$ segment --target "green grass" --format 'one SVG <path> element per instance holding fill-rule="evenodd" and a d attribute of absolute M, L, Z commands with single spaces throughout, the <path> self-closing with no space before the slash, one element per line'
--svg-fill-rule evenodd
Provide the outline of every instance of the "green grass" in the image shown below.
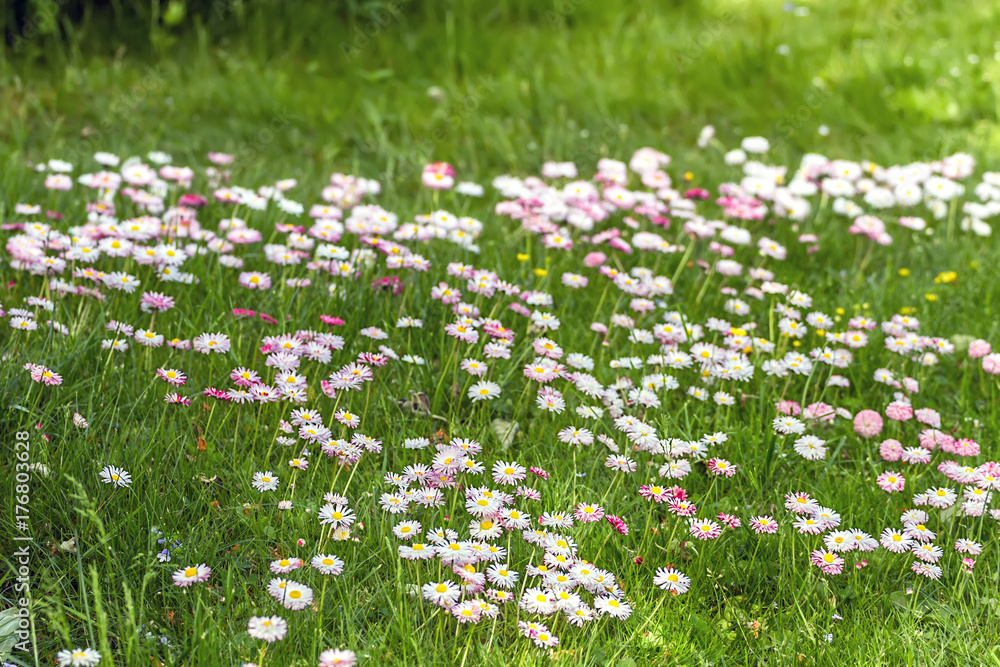
<path fill-rule="evenodd" d="M 225 357 L 139 348 L 111 357 L 99 348 L 108 319 L 148 325 L 136 295 L 56 299 L 55 319 L 71 327 L 66 339 L 43 327 L 27 337 L 4 326 L 0 336 L 3 435 L 30 432 L 31 459 L 52 471 L 31 481 L 32 607 L 40 665 L 62 649 L 86 644 L 103 652 L 106 664 L 229 665 L 257 659 L 262 644 L 245 633 L 250 615 L 279 613 L 290 622 L 289 636 L 266 651 L 264 665 L 314 665 L 318 651 L 337 645 L 357 651 L 364 665 L 731 665 L 1000 665 L 996 522 L 982 526 L 983 551 L 973 576 L 965 577 L 948 541 L 980 529 L 981 524 L 946 513 L 931 518 L 945 552 L 945 578 L 918 588 L 904 558 L 878 551 L 864 570 L 822 579 L 804 558 L 813 541 L 794 534 L 781 496 L 802 489 L 843 514 L 844 524 L 876 535 L 910 505 L 910 494 L 947 481 L 931 467 L 905 467 L 906 492 L 888 498 L 873 482 L 889 465 L 842 420 L 817 432 L 832 450 L 824 462 L 804 463 L 769 428 L 778 396 L 824 400 L 851 411 L 884 408 L 893 392 L 869 379 L 883 365 L 921 380 L 915 405 L 935 407 L 948 426 L 983 443 L 982 461 L 996 459 L 997 385 L 961 353 L 925 370 L 882 350 L 878 334 L 847 371 L 851 389 L 822 391 L 817 377 L 770 381 L 758 370 L 744 405 L 718 411 L 676 392 L 646 418 L 665 437 L 689 438 L 724 430 L 730 440 L 715 453 L 741 466 L 736 478 L 713 483 L 700 467 L 681 483 L 706 515 L 772 513 L 783 524 L 779 534 L 759 540 L 745 528 L 705 545 L 679 545 L 673 515 L 649 510 L 636 491 L 656 474 L 639 453 L 640 471 L 623 479 L 604 468 L 602 444 L 571 451 L 554 437 L 563 426 L 585 424 L 572 409 L 590 401 L 567 388 L 567 412 L 552 416 L 521 404 L 521 366 L 531 359 L 526 322 L 503 308 L 496 313 L 518 333 L 512 362 L 490 362 L 504 394 L 486 408 L 454 394 L 453 342 L 439 333 L 450 314 L 428 294 L 450 261 L 466 261 L 525 287 L 551 291 L 563 327 L 552 336 L 565 350 L 593 354 L 602 383 L 613 382 L 609 359 L 652 352 L 613 328 L 608 348 L 586 327 L 628 307 L 596 272 L 579 266 L 586 244 L 561 254 L 492 212 L 499 196 L 487 185 L 498 173 L 535 174 L 544 160 L 575 160 L 585 178 L 601 156 L 625 159 L 646 144 L 672 154 L 671 177 L 710 189 L 740 173 L 694 143 L 701 126 L 712 123 L 727 148 L 755 134 L 772 138 L 772 162 L 796 167 L 804 151 L 898 165 L 968 150 L 985 170 L 997 168 L 996 90 L 1000 66 L 994 52 L 1000 9 L 987 3 L 903 2 L 810 3 L 805 17 L 785 11 L 780 2 L 630 3 L 622 7 L 573 1 L 554 3 L 414 3 L 390 20 L 358 11 L 329 13 L 319 4 L 259 5 L 193 18 L 185 29 L 138 26 L 110 15 L 93 15 L 61 42 L 43 35 L 5 52 L 0 67 L 0 217 L 12 221 L 15 202 L 36 202 L 68 214 L 62 229 L 82 222 L 81 190 L 53 196 L 24 164 L 59 157 L 91 170 L 97 149 L 128 155 L 166 149 L 178 163 L 204 167 L 207 150 L 234 152 L 233 183 L 251 188 L 297 177 L 291 197 L 312 204 L 332 171 L 380 179 L 378 203 L 407 221 L 438 206 L 485 222 L 479 257 L 440 242 L 417 248 L 435 268 L 408 277 L 403 296 L 375 293 L 368 282 L 389 273 L 380 263 L 326 297 L 329 278 L 314 272 L 309 290 L 279 287 L 306 269 L 270 267 L 274 289 L 249 293 L 214 259 L 189 261 L 197 285 L 160 284 L 147 267 L 131 267 L 143 286 L 176 296 L 179 307 L 156 317 L 156 330 L 172 338 L 222 330 L 234 340 Z M 571 528 L 582 555 L 617 574 L 635 610 L 628 622 L 601 621 L 577 630 L 558 622 L 559 650 L 549 658 L 516 632 L 513 607 L 498 621 L 463 627 L 408 595 L 408 586 L 442 578 L 435 565 L 399 561 L 388 518 L 377 507 L 384 473 L 431 457 L 399 448 L 406 437 L 433 437 L 438 430 L 484 443 L 483 462 L 512 459 L 548 470 L 541 503 L 520 503 L 532 516 L 598 500 L 632 527 L 630 536 L 608 538 L 607 524 Z M 360 430 L 385 441 L 383 455 L 366 454 L 353 475 L 315 454 L 292 498 L 315 512 L 330 486 L 349 497 L 365 528 L 327 548 L 347 562 L 344 574 L 326 583 L 302 569 L 291 575 L 323 593 L 323 611 L 283 611 L 263 592 L 278 554 L 311 558 L 323 536 L 314 516 L 275 507 L 290 494 L 289 451 L 272 443 L 289 404 L 232 406 L 194 395 L 205 386 L 225 386 L 236 364 L 265 370 L 257 349 L 263 336 L 322 326 L 319 314 L 342 316 L 347 347 L 328 366 L 305 361 L 311 400 L 330 424 L 335 403 L 319 394 L 319 380 L 369 346 L 357 331 L 372 324 L 391 331 L 389 346 L 427 358 L 424 368 L 390 363 L 367 388 L 336 403 L 362 415 Z M 789 245 L 788 261 L 768 264 L 778 279 L 814 295 L 817 311 L 844 309 L 836 331 L 856 312 L 881 320 L 913 307 L 926 335 L 983 337 L 996 345 L 999 289 L 996 242 L 966 234 L 921 236 L 894 227 L 894 245 L 870 248 L 827 211 L 801 225 L 748 223 L 746 228 Z M 700 299 L 703 276 L 673 255 L 617 257 L 679 279 L 669 305 L 694 323 L 723 314 L 718 275 Z M 453 162 L 461 179 L 487 184 L 483 201 L 444 195 L 439 202 L 417 185 L 425 161 Z M 14 271 L 5 251 L 0 269 L 0 302 L 6 311 L 46 291 L 44 279 Z M 188 372 L 191 407 L 166 405 L 153 371 L 164 364 Z M 692 591 L 674 599 L 651 586 L 653 571 L 669 562 L 693 577 Z M 172 587 L 172 570 L 203 561 L 214 569 L 208 586 Z M 106 464 L 123 465 L 135 478 L 130 490 L 111 490 L 96 474 Z M 22 369 L 24 362 L 42 363 L 64 376 L 63 387 L 40 387 Z M 267 468 L 282 477 L 280 493 L 261 496 L 248 485 L 253 472 Z M 4 605 L 15 605 L 13 540 L 3 539 L 8 567 L 0 577 Z M 410 511 L 427 529 L 447 522 L 465 535 L 464 514 Z M 517 421 L 522 431 L 506 451 L 489 424 L 494 417 Z M 158 564 L 155 528 L 184 544 L 169 564 Z M 434 418 L 400 409 L 410 391 L 428 393 Z M 3 498 L 15 498 L 15 449 L 4 448 Z M 522 571 L 541 551 L 515 538 L 510 563 Z M 572 293 L 557 284 L 564 270 L 586 273 L 591 287 Z M 401 313 L 424 319 L 424 336 L 391 329 Z M 914 445 L 916 426 L 888 422 L 885 435 Z M 267 237 L 280 217 L 273 209 L 247 216 Z M 250 270 L 266 268 L 259 245 L 238 249 Z M 281 323 L 234 319 L 233 307 L 267 312 Z M 819 234 L 819 252 L 810 256 L 794 239 L 803 230 Z M 210 228 L 230 209 L 214 203 L 198 217 Z M 770 335 L 766 301 L 747 317 Z M 677 218 L 664 237 L 687 247 Z M 753 248 L 741 248 L 734 260 L 759 265 Z M 959 273 L 954 285 L 933 282 L 942 270 Z M 17 534 L 9 511 L 0 523 L 4 536 Z M 72 425 L 74 411 L 90 420 L 85 432 Z M 698 208 L 711 219 L 722 213 L 707 202 Z M 367 28 L 376 33 L 367 43 L 352 41 Z M 705 243 L 690 258 L 711 260 Z M 696 378 L 675 372 L 685 389 Z M 822 343 L 810 333 L 802 350 Z M 121 218 L 137 213 L 121 201 Z M 639 322 L 651 330 L 657 312 Z M 606 417 L 599 431 L 616 434 Z"/>
<path fill-rule="evenodd" d="M 390 177 L 397 166 L 437 155 L 475 174 L 501 168 L 534 169 L 541 160 L 612 154 L 646 144 L 668 146 L 674 155 L 691 147 L 701 125 L 714 122 L 724 139 L 759 133 L 780 141 L 784 157 L 807 151 L 868 157 L 879 162 L 934 158 L 957 149 L 995 152 L 998 66 L 989 26 L 998 25 L 998 9 L 988 3 L 898 2 L 815 3 L 805 17 L 784 11 L 780 2 L 708 2 L 667 8 L 655 2 L 632 3 L 624 10 L 568 0 L 553 5 L 460 3 L 411 7 L 395 18 L 330 15 L 318 5 L 297 6 L 278 18 L 265 2 L 242 15 L 226 15 L 225 30 L 195 25 L 184 31 L 157 30 L 146 40 L 98 16 L 69 45 L 39 37 L 6 54 L 0 70 L 5 91 L 1 140 L 12 164 L 54 154 L 89 155 L 94 148 L 140 150 L 153 146 L 199 154 L 209 150 L 244 151 L 255 165 L 273 164 L 299 176 L 328 170 L 336 162 Z M 437 103 L 426 95 L 432 85 L 445 92 Z M 826 139 L 815 134 L 822 123 L 832 130 Z M 376 33 L 366 44 L 357 31 Z M 259 135 L 270 124 L 274 138 Z"/>

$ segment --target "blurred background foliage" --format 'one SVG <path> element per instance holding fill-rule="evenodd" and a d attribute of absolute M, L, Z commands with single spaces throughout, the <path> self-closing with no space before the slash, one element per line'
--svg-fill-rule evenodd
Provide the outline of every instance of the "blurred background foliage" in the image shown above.
<path fill-rule="evenodd" d="M 584 163 L 651 144 L 700 165 L 693 143 L 702 124 L 713 123 L 726 146 L 749 134 L 767 135 L 775 144 L 775 159 L 790 159 L 806 151 L 885 162 L 927 159 L 966 149 L 988 159 L 1000 149 L 997 117 L 1000 70 L 1000 4 L 951 0 L 851 0 L 795 3 L 770 0 L 637 0 L 623 4 L 588 0 L 398 0 L 363 2 L 284 0 L 6 0 L 1 14 L 7 41 L 0 60 L 0 158 L 21 162 L 62 152 L 70 159 L 97 150 L 162 148 L 181 155 L 224 149 L 242 154 L 247 170 L 274 160 L 299 174 L 333 165 L 363 169 L 367 175 L 406 176 L 424 159 L 450 159 L 469 175 L 500 169 L 533 170 L 545 159 L 574 159 Z"/>

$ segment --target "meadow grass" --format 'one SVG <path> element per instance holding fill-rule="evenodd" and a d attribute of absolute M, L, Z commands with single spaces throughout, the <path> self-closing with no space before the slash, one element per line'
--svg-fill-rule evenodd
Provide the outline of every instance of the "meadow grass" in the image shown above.
<path fill-rule="evenodd" d="M 529 289 L 552 292 L 562 328 L 551 335 L 566 350 L 593 355 L 603 383 L 613 380 L 608 361 L 640 352 L 614 327 L 605 346 L 588 325 L 625 311 L 629 302 L 589 269 L 590 288 L 570 292 L 557 282 L 563 271 L 583 272 L 581 249 L 560 253 L 493 210 L 502 198 L 488 183 L 497 174 L 535 175 L 545 159 L 573 160 L 588 179 L 600 157 L 627 160 L 638 147 L 652 145 L 674 156 L 669 171 L 678 187 L 715 187 L 741 176 L 716 147 L 696 148 L 698 131 L 711 122 L 727 149 L 757 133 L 773 140 L 767 162 L 797 167 L 804 152 L 898 165 L 968 150 L 981 162 L 976 174 L 996 167 L 996 8 L 986 3 L 905 2 L 816 4 L 802 17 L 774 2 L 601 4 L 468 3 L 416 4 L 388 20 L 358 10 L 345 20 L 309 3 L 232 12 L 179 32 L 162 29 L 114 40 L 114 17 L 97 17 L 65 42 L 38 37 L 2 61 L 0 218 L 15 221 L 14 204 L 29 201 L 67 214 L 61 230 L 84 220 L 79 185 L 70 195 L 47 191 L 26 163 L 62 157 L 89 171 L 97 149 L 125 156 L 165 149 L 177 163 L 203 167 L 207 150 L 233 153 L 232 183 L 255 188 L 288 177 L 300 181 L 289 197 L 312 203 L 332 171 L 357 174 L 383 183 L 377 203 L 406 221 L 440 207 L 485 221 L 478 255 L 439 242 L 415 246 L 434 266 L 429 273 L 408 272 L 401 295 L 372 290 L 370 280 L 390 274 L 379 262 L 327 297 L 325 276 L 309 289 L 287 287 L 284 279 L 307 275 L 302 267 L 271 267 L 275 288 L 249 293 L 213 254 L 188 261 L 196 285 L 164 284 L 149 267 L 130 265 L 143 286 L 134 294 L 107 290 L 107 300 L 55 299 L 55 319 L 70 328 L 66 338 L 43 326 L 28 336 L 5 327 L 0 337 L 4 435 L 29 431 L 33 460 L 50 468 L 31 483 L 32 579 L 38 665 L 62 649 L 86 644 L 102 652 L 106 664 L 225 665 L 260 660 L 262 643 L 246 634 L 248 617 L 280 610 L 265 594 L 269 562 L 286 554 L 310 558 L 324 536 L 314 514 L 330 487 L 348 497 L 364 526 L 328 548 L 346 561 L 345 573 L 324 583 L 315 573 L 302 576 L 323 600 L 322 610 L 287 612 L 289 636 L 263 653 L 265 665 L 311 664 L 329 646 L 351 648 L 365 664 L 436 665 L 632 664 L 1000 665 L 996 521 L 978 523 L 951 513 L 934 518 L 944 546 L 976 529 L 986 546 L 973 575 L 964 576 L 952 552 L 944 579 L 919 585 L 905 558 L 878 551 L 865 569 L 823 578 L 805 559 L 818 540 L 794 534 L 782 496 L 805 490 L 872 535 L 895 523 L 915 492 L 945 482 L 932 466 L 911 469 L 905 493 L 888 497 L 873 482 L 887 464 L 845 421 L 819 431 L 831 450 L 824 461 L 804 462 L 770 429 L 776 399 L 822 400 L 851 411 L 882 409 L 893 393 L 869 379 L 886 364 L 920 380 L 920 401 L 984 447 L 979 462 L 996 457 L 997 383 L 961 353 L 925 369 L 875 349 L 859 351 L 848 371 L 850 389 L 822 389 L 819 376 L 782 382 L 758 372 L 739 405 L 719 410 L 674 391 L 644 417 L 663 436 L 689 440 L 720 430 L 730 438 L 718 453 L 741 467 L 735 479 L 713 481 L 702 467 L 680 482 L 707 516 L 771 514 L 783 524 L 779 535 L 758 537 L 744 527 L 713 542 L 680 544 L 679 519 L 637 496 L 656 468 L 622 476 L 605 468 L 602 444 L 570 450 L 554 434 L 579 420 L 574 398 L 559 416 L 521 403 L 521 367 L 532 360 L 527 323 L 502 309 L 495 315 L 516 328 L 514 356 L 490 375 L 505 391 L 488 405 L 463 398 L 471 378 L 456 373 L 457 345 L 440 330 L 452 315 L 429 295 L 449 261 L 466 261 Z M 519 635 L 512 606 L 498 621 L 465 626 L 411 595 L 410 586 L 447 578 L 436 566 L 399 560 L 391 520 L 378 507 L 385 474 L 427 457 L 398 446 L 415 437 L 468 437 L 484 443 L 484 461 L 513 460 L 549 471 L 532 515 L 596 501 L 629 522 L 631 535 L 610 537 L 606 524 L 571 528 L 582 556 L 615 573 L 635 610 L 628 622 L 603 619 L 579 629 L 552 623 L 561 645 L 550 655 Z M 996 242 L 966 233 L 897 234 L 889 248 L 846 234 L 847 223 L 824 210 L 793 231 L 788 221 L 744 223 L 753 234 L 776 237 L 791 248 L 777 280 L 809 293 L 823 312 L 882 320 L 910 308 L 927 335 L 997 340 Z M 274 435 L 288 403 L 237 406 L 190 393 L 222 384 L 237 364 L 264 370 L 261 337 L 322 326 L 320 314 L 343 317 L 347 346 L 329 367 L 305 361 L 313 404 L 330 420 L 334 404 L 362 415 L 359 430 L 384 440 L 385 448 L 346 471 L 315 452 L 309 471 L 292 472 Z M 146 288 L 176 295 L 179 307 L 156 316 L 155 330 L 184 338 L 219 330 L 233 340 L 230 354 L 205 356 L 137 346 L 121 357 L 100 349 L 107 321 L 149 324 L 138 303 Z M 653 257 L 614 255 L 619 270 L 642 265 L 675 280 L 667 310 L 679 309 L 691 323 L 721 316 L 727 295 L 679 254 Z M 325 399 L 318 381 L 368 347 L 358 330 L 369 325 L 390 330 L 389 346 L 427 359 L 425 367 L 391 363 L 360 391 Z M 451 162 L 462 179 L 486 184 L 483 200 L 432 194 L 418 186 L 423 165 L 437 158 Z M 49 291 L 45 279 L 14 270 L 4 252 L 0 303 L 6 311 Z M 188 372 L 190 407 L 165 404 L 154 371 L 162 365 Z M 652 587 L 653 571 L 669 562 L 693 578 L 690 593 L 674 598 Z M 203 561 L 214 570 L 208 584 L 176 589 L 170 572 Z M 96 472 L 109 463 L 126 468 L 135 480 L 127 490 L 101 484 Z M 254 471 L 278 470 L 283 489 L 262 496 L 249 485 Z M 44 364 L 65 378 L 58 388 L 30 382 L 24 363 Z M 245 216 L 267 236 L 286 217 L 273 208 Z M 510 564 L 536 563 L 540 551 L 514 535 Z M 517 422 L 521 431 L 506 449 L 490 423 L 496 418 Z M 5 448 L 3 498 L 15 497 L 14 450 Z M 411 391 L 428 394 L 430 416 L 400 407 Z M 213 201 L 198 218 L 211 228 L 233 209 Z M 414 515 L 426 529 L 446 524 L 447 507 Z M 156 562 L 159 538 L 182 543 L 169 564 Z M 278 324 L 233 318 L 233 307 L 267 312 Z M 401 315 L 423 319 L 423 332 L 391 329 Z M 260 246 L 246 247 L 247 269 L 265 269 Z M 884 437 L 915 438 L 914 428 L 889 422 Z M 13 566 L 0 579 L 5 604 L 13 605 Z M 817 254 L 794 242 L 800 231 L 818 235 Z M 750 318 L 765 332 L 769 326 L 766 300 Z M 687 248 L 678 219 L 664 236 Z M 748 266 L 760 263 L 751 247 L 734 257 Z M 374 20 L 379 28 L 366 44 L 354 40 Z M 3 534 L 17 534 L 12 513 L 3 514 Z M 686 259 L 712 259 L 704 243 Z M 277 502 L 292 495 L 296 510 L 278 511 Z M 86 431 L 72 425 L 74 412 L 90 421 Z M 35 655 L 14 654 L 15 664 L 35 664 Z M 959 274 L 956 282 L 934 282 L 946 270 Z M 122 201 L 120 218 L 139 214 Z M 451 525 L 465 535 L 466 517 Z"/>

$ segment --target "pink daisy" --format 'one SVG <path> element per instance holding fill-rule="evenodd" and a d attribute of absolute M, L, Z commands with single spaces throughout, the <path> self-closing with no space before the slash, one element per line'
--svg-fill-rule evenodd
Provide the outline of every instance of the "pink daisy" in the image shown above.
<path fill-rule="evenodd" d="M 821 569 L 824 574 L 836 575 L 841 573 L 845 564 L 845 560 L 837 554 L 824 550 L 815 550 L 810 555 L 810 561 L 815 565 Z"/>
<path fill-rule="evenodd" d="M 976 339 L 969 344 L 968 353 L 971 358 L 981 358 L 991 353 L 991 346 L 987 341 L 980 339 Z"/>
<path fill-rule="evenodd" d="M 186 382 L 186 378 L 185 374 L 175 369 L 158 368 L 155 374 L 169 384 L 177 386 L 184 385 Z"/>
<path fill-rule="evenodd" d="M 752 530 L 757 534 L 761 534 L 765 533 L 770 534 L 777 532 L 778 528 L 778 523 L 769 515 L 751 517 L 749 525 Z"/>
<path fill-rule="evenodd" d="M 624 520 L 619 517 L 612 515 L 606 515 L 605 518 L 619 534 L 629 535 L 629 529 Z"/>
<path fill-rule="evenodd" d="M 724 459 L 709 459 L 706 464 L 707 467 L 710 472 L 728 477 L 732 477 L 736 472 L 737 466 Z"/>
<path fill-rule="evenodd" d="M 982 357 L 982 367 L 985 372 L 991 374 L 996 375 L 1000 374 L 1000 354 L 996 353 L 992 353 Z"/>
<path fill-rule="evenodd" d="M 882 431 L 883 425 L 882 417 L 876 412 L 872 410 L 862 410 L 855 415 L 854 422 L 854 430 L 861 436 L 865 438 L 871 438 L 876 436 Z"/>
<path fill-rule="evenodd" d="M 242 272 L 239 277 L 239 284 L 244 287 L 251 289 L 268 290 L 271 286 L 271 279 L 266 273 L 254 272 Z"/>
<path fill-rule="evenodd" d="M 899 461 L 902 455 L 903 449 L 902 444 L 898 441 L 894 439 L 887 439 L 880 444 L 879 451 L 881 458 L 886 461 L 891 462 Z"/>
<path fill-rule="evenodd" d="M 913 416 L 913 409 L 910 404 L 899 401 L 893 401 L 886 407 L 886 417 L 895 421 L 909 421 Z"/>
<path fill-rule="evenodd" d="M 705 540 L 712 540 L 718 538 L 722 532 L 721 526 L 713 521 L 707 520 L 692 520 L 689 526 L 689 532 L 694 539 Z"/>
<path fill-rule="evenodd" d="M 902 491 L 905 485 L 905 479 L 901 474 L 891 471 L 886 471 L 879 476 L 876 481 L 879 487 L 884 491 L 890 493 Z"/>

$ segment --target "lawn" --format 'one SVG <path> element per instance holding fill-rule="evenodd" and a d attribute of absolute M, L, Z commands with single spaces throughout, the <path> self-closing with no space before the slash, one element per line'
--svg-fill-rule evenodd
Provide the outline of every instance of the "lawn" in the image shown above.
<path fill-rule="evenodd" d="M 3 483 L 0 659 L 15 665 L 327 665 L 340 664 L 383 665 L 1000 665 L 997 457 L 1000 275 L 993 220 L 1000 207 L 998 108 L 1000 7 L 972 2 L 585 2 L 218 3 L 116 3 L 82 14 L 33 12 L 0 59 L 0 380 Z"/>

